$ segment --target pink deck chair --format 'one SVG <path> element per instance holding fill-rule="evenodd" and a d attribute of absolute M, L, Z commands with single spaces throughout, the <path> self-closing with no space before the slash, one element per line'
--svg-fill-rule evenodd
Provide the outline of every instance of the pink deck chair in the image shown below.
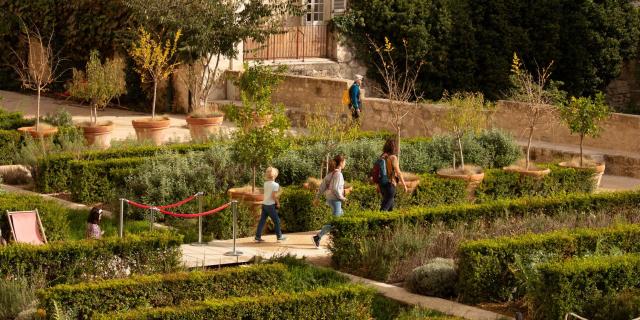
<path fill-rule="evenodd" d="M 47 241 L 37 208 L 32 211 L 21 211 L 11 212 L 7 211 L 9 222 L 11 228 L 12 236 L 15 242 L 20 243 L 25 243 L 37 245 L 46 244 Z"/>

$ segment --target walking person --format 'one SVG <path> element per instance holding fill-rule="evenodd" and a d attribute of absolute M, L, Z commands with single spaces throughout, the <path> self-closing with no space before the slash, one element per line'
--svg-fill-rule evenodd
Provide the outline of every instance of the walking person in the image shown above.
<path fill-rule="evenodd" d="M 263 186 L 264 192 L 264 199 L 263 199 L 261 216 L 259 222 L 256 232 L 255 239 L 256 242 L 264 242 L 261 236 L 266 222 L 267 217 L 270 217 L 274 224 L 276 236 L 278 241 L 283 241 L 287 239 L 282 233 L 281 229 L 280 220 L 277 210 L 280 206 L 278 192 L 280 189 L 279 183 L 274 182 L 278 175 L 278 169 L 269 166 L 265 171 L 264 176 L 265 181 Z"/>
<path fill-rule="evenodd" d="M 346 163 L 345 157 L 341 155 L 338 155 L 333 158 L 331 165 L 333 170 L 325 176 L 320 186 L 313 204 L 317 204 L 320 195 L 324 195 L 327 204 L 331 207 L 333 216 L 336 217 L 342 216 L 343 213 L 341 204 L 347 200 L 344 194 L 344 178 L 341 170 L 345 167 Z M 331 229 L 331 225 L 327 224 L 322 227 L 322 228 L 318 234 L 313 237 L 313 242 L 317 249 L 320 245 L 320 242 L 323 236 L 327 234 Z"/>
<path fill-rule="evenodd" d="M 402 184 L 406 193 L 407 191 L 407 187 L 400 169 L 398 155 L 398 147 L 396 139 L 392 137 L 388 139 L 384 145 L 382 154 L 377 162 L 379 164 L 385 166 L 379 170 L 380 174 L 386 174 L 386 177 L 378 178 L 377 180 L 378 184 L 378 188 L 382 196 L 381 206 L 380 211 L 392 211 L 394 207 L 394 201 L 396 193 L 396 188 L 398 181 Z"/>
<path fill-rule="evenodd" d="M 362 106 L 361 97 L 361 92 L 360 88 L 364 77 L 360 75 L 356 75 L 354 82 L 349 89 L 349 101 L 350 99 L 349 107 L 352 113 L 353 121 L 359 121 Z"/>

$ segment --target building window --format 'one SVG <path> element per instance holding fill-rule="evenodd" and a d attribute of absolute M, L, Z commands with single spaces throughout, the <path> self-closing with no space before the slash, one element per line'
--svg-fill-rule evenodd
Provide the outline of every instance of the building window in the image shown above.
<path fill-rule="evenodd" d="M 305 19 L 306 24 L 322 24 L 324 21 L 324 0 L 306 0 L 307 5 Z"/>
<path fill-rule="evenodd" d="M 334 0 L 333 3 L 333 12 L 344 12 L 346 9 L 346 0 Z"/>

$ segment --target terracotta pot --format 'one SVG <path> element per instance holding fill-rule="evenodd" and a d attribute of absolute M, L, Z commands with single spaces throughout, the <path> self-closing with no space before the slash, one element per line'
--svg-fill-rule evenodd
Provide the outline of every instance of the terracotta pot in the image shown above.
<path fill-rule="evenodd" d="M 89 123 L 85 123 L 79 124 L 83 131 L 83 134 L 86 140 L 88 145 L 92 145 L 97 146 L 101 148 L 106 149 L 110 147 L 111 138 L 111 134 L 113 130 L 113 122 L 109 121 L 105 121 L 94 126 Z"/>
<path fill-rule="evenodd" d="M 594 176 L 593 177 L 594 183 L 597 189 L 600 186 L 601 180 L 606 168 L 605 163 L 598 163 L 594 166 L 586 167 L 580 167 L 580 166 L 570 162 L 563 162 L 559 163 L 560 168 L 561 167 L 568 168 L 572 168 L 578 170 L 594 170 L 595 172 Z"/>
<path fill-rule="evenodd" d="M 202 141 L 207 140 L 213 134 L 219 133 L 221 125 L 225 116 L 205 117 L 199 118 L 195 118 L 189 115 L 186 119 L 190 132 L 192 140 Z"/>
<path fill-rule="evenodd" d="M 404 172 L 403 173 L 403 178 L 407 187 L 407 192 L 409 193 L 413 193 L 417 188 L 420 182 L 420 180 L 419 176 L 412 173 Z M 399 189 L 403 190 L 403 187 Z"/>
<path fill-rule="evenodd" d="M 170 126 L 170 119 L 167 117 L 158 117 L 154 120 L 151 118 L 145 118 L 132 120 L 132 124 L 136 132 L 137 139 L 140 141 L 151 140 L 156 145 L 161 145 L 164 141 L 165 135 L 164 131 Z"/>
<path fill-rule="evenodd" d="M 36 131 L 35 126 L 32 126 L 28 127 L 21 127 L 17 129 L 20 132 L 25 134 L 29 134 L 34 138 L 45 138 L 50 137 L 54 135 L 58 132 L 58 128 L 56 127 L 46 127 Z"/>
<path fill-rule="evenodd" d="M 437 171 L 437 176 L 442 178 L 449 179 L 463 180 L 467 182 L 467 186 L 466 188 L 469 200 L 472 201 L 475 199 L 475 191 L 480 184 L 483 180 L 485 175 L 479 167 L 479 172 L 473 174 L 451 173 L 445 171 L 450 169 L 446 168 L 445 169 L 441 169 Z"/>
<path fill-rule="evenodd" d="M 518 166 L 507 166 L 509 167 L 504 167 L 503 170 L 507 172 L 516 173 L 522 176 L 527 176 L 532 177 L 537 179 L 541 179 L 547 175 L 551 172 L 551 170 L 547 168 L 539 168 L 531 165 L 529 171 L 525 168 Z"/>
<path fill-rule="evenodd" d="M 248 187 L 232 188 L 228 190 L 229 197 L 233 200 L 237 200 L 249 206 L 254 215 L 256 222 L 259 220 L 261 212 L 262 201 L 264 200 L 263 188 L 255 188 L 255 192 L 252 192 L 251 187 L 247 186 Z"/>

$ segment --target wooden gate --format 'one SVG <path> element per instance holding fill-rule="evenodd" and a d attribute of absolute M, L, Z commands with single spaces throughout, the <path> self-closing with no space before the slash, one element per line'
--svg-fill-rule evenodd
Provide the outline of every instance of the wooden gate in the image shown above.
<path fill-rule="evenodd" d="M 247 39 L 244 43 L 244 60 L 250 60 L 301 59 L 315 57 L 319 57 L 324 58 L 328 56 L 327 47 L 328 36 L 327 31 L 327 26 L 322 25 L 318 26 L 309 25 L 311 26 L 285 27 L 282 33 L 272 35 L 265 43 L 259 43 L 251 39 Z"/>

